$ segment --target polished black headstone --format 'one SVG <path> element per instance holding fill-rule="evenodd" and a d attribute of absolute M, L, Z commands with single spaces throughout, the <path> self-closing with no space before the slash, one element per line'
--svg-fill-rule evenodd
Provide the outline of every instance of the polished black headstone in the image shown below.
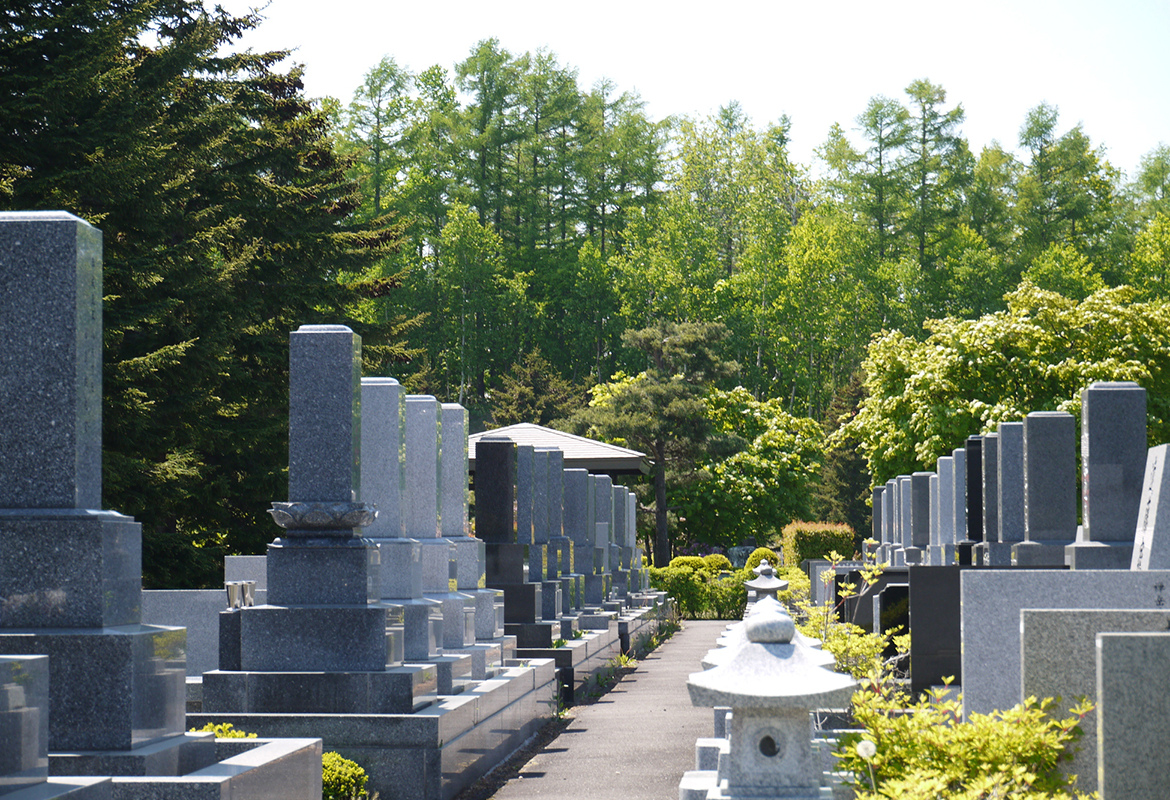
<path fill-rule="evenodd" d="M 475 497 L 475 535 L 487 543 L 514 543 L 516 539 L 515 512 L 515 444 L 506 437 L 485 436 L 476 444 Z"/>

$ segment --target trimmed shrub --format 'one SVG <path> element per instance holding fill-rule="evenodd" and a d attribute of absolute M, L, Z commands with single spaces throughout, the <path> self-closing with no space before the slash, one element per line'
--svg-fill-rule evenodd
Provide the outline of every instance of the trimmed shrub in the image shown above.
<path fill-rule="evenodd" d="M 749 571 L 754 570 L 763 560 L 767 559 L 774 569 L 779 569 L 781 562 L 780 556 L 774 551 L 766 547 L 757 547 L 748 558 L 745 564 L 745 569 Z M 749 577 L 756 577 L 753 574 Z"/>
<path fill-rule="evenodd" d="M 335 752 L 325 752 L 322 756 L 322 800 L 366 800 L 368 796 L 365 790 L 368 778 L 363 768 L 353 761 L 346 759 Z"/>
<path fill-rule="evenodd" d="M 715 574 L 725 570 L 731 570 L 732 566 L 731 562 L 725 555 L 719 554 L 712 554 L 702 557 L 707 570 Z"/>
<path fill-rule="evenodd" d="M 684 566 L 696 571 L 707 570 L 707 565 L 703 557 L 697 556 L 677 556 L 669 562 L 668 568 L 676 568 Z"/>
<path fill-rule="evenodd" d="M 211 732 L 215 734 L 215 738 L 257 738 L 257 734 L 234 729 L 233 723 L 213 723 L 209 722 L 199 729 L 192 728 L 190 732 Z"/>
<path fill-rule="evenodd" d="M 854 531 L 850 526 L 838 523 L 796 521 L 785 526 L 782 533 L 783 547 L 786 563 L 798 567 L 805 559 L 819 559 L 826 558 L 834 551 L 843 556 L 848 557 L 854 552 Z"/>

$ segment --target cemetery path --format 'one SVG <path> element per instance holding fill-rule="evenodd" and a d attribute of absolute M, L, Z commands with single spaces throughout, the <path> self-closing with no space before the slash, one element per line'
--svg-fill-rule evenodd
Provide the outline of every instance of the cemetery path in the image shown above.
<path fill-rule="evenodd" d="M 701 670 L 701 659 L 715 644 L 728 622 L 715 620 L 686 621 L 682 630 L 639 662 L 637 667 L 596 703 L 574 708 L 573 718 L 564 731 L 537 754 L 493 796 L 494 800 L 559 799 L 589 798 L 593 800 L 675 800 L 684 771 L 695 769 L 695 739 L 712 736 L 713 710 L 692 706 L 686 684 L 688 675 Z"/>

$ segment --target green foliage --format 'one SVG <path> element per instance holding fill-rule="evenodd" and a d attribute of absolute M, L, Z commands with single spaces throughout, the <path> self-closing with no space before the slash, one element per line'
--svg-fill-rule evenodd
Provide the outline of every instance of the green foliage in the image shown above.
<path fill-rule="evenodd" d="M 724 555 L 717 553 L 713 553 L 702 557 L 708 571 L 718 574 L 719 572 L 732 569 L 731 561 Z"/>
<path fill-rule="evenodd" d="M 365 800 L 368 796 L 365 790 L 368 779 L 365 771 L 356 762 L 347 759 L 335 752 L 325 752 L 322 756 L 322 800 Z"/>
<path fill-rule="evenodd" d="M 1079 417 L 1081 391 L 1094 381 L 1135 381 L 1149 392 L 1148 429 L 1151 445 L 1170 439 L 1170 305 L 1164 301 L 1133 302 L 1134 290 L 1125 287 L 1099 290 L 1078 303 L 1025 282 L 1007 297 L 1008 309 L 973 320 L 939 319 L 928 323 L 929 337 L 921 343 L 895 331 L 874 340 L 864 365 L 868 394 L 858 414 L 836 434 L 860 439 L 875 486 L 896 475 L 922 470 L 964 442 L 967 436 L 993 430 L 999 422 L 1017 419 L 1034 410 L 1063 410 Z"/>
<path fill-rule="evenodd" d="M 791 562 L 784 562 L 778 554 L 770 548 L 764 547 L 757 547 L 749 556 L 745 563 L 745 569 L 750 574 L 752 570 L 759 566 L 762 561 L 766 559 L 774 569 L 778 569 L 780 564 L 784 563 L 790 566 L 800 566 L 798 561 L 795 565 Z"/>
<path fill-rule="evenodd" d="M 532 351 L 503 375 L 501 388 L 492 393 L 494 426 L 506 426 L 524 422 L 547 426 L 554 420 L 567 418 L 585 405 L 585 391 L 571 384 L 559 376 L 552 364 L 537 351 Z"/>
<path fill-rule="evenodd" d="M 986 715 L 974 714 L 961 723 L 961 702 L 931 691 L 911 703 L 892 683 L 871 676 L 853 696 L 853 719 L 865 731 L 843 735 L 836 750 L 840 769 L 853 776 L 850 783 L 864 800 L 883 798 L 917 798 L 956 797 L 976 799 L 1008 796 L 1024 798 L 1079 798 L 1085 796 L 1075 790 L 1075 778 L 1066 778 L 1056 768 L 1082 733 L 1078 723 L 1092 708 L 1086 702 L 1072 709 L 1064 719 L 1051 717 L 1054 701 L 1031 698 L 1009 710 Z"/>
<path fill-rule="evenodd" d="M 647 368 L 635 376 L 617 375 L 614 381 L 593 387 L 591 404 L 573 417 L 568 424 L 575 432 L 636 449 L 651 456 L 654 516 L 653 559 L 657 567 L 669 565 L 671 550 L 668 495 L 696 479 L 696 460 L 720 446 L 724 437 L 714 430 L 705 413 L 705 395 L 710 384 L 735 370 L 736 365 L 721 358 L 719 349 L 728 332 L 721 324 L 676 323 L 661 320 L 644 329 L 627 331 L 622 338 L 627 346 L 639 352 Z"/>
<path fill-rule="evenodd" d="M 848 554 L 854 552 L 854 531 L 850 526 L 839 523 L 811 522 L 796 521 L 785 526 L 782 532 L 783 549 L 786 564 L 798 565 L 807 559 L 820 559 L 829 557 L 834 552 Z"/>
<path fill-rule="evenodd" d="M 768 541 L 788 521 L 808 515 L 812 498 L 811 486 L 819 471 L 822 452 L 822 431 L 815 421 L 787 414 L 778 398 L 760 402 L 741 386 L 729 391 L 712 388 L 705 398 L 707 419 L 714 433 L 737 446 L 729 455 L 712 448 L 700 464 L 696 479 L 676 492 L 673 500 L 679 509 L 679 530 L 689 541 L 730 547 L 749 536 Z"/>
<path fill-rule="evenodd" d="M 747 600 L 747 591 L 743 581 L 755 576 L 742 570 L 732 573 L 729 577 L 720 578 L 698 557 L 681 557 L 697 560 L 701 566 L 697 569 L 687 564 L 673 565 L 663 568 L 650 567 L 649 572 L 651 586 L 658 590 L 667 592 L 676 601 L 681 617 L 693 619 L 741 619 Z"/>
<path fill-rule="evenodd" d="M 215 734 L 215 738 L 257 738 L 257 733 L 249 733 L 234 729 L 233 723 L 213 723 L 209 722 L 199 729 L 192 728 L 190 732 L 211 732 Z"/>
<path fill-rule="evenodd" d="M 669 563 L 668 567 L 676 568 L 681 567 L 687 567 L 694 571 L 704 571 L 708 570 L 708 565 L 704 558 L 699 556 L 675 556 Z"/>

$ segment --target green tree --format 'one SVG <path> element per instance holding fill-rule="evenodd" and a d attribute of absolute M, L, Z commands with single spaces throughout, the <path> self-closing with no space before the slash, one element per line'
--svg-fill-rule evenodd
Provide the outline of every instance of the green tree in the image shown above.
<path fill-rule="evenodd" d="M 728 442 L 743 442 L 742 448 L 722 458 L 714 454 L 700 461 L 696 479 L 678 490 L 679 530 L 689 541 L 730 547 L 753 535 L 760 541 L 773 540 L 789 521 L 806 518 L 812 506 L 812 487 L 820 465 L 822 435 L 819 425 L 812 419 L 795 417 L 785 412 L 780 399 L 757 400 L 743 387 L 728 391 L 713 389 L 706 395 L 706 412 L 713 433 Z"/>
<path fill-rule="evenodd" d="M 413 77 L 391 57 L 387 56 L 366 73 L 364 80 L 355 93 L 346 115 L 347 136 L 361 147 L 356 157 L 359 168 L 359 181 L 368 196 L 372 198 L 372 215 L 378 217 L 383 214 L 386 197 L 396 186 L 398 173 L 402 170 L 404 155 L 402 151 L 409 107 L 408 93 Z"/>
<path fill-rule="evenodd" d="M 710 383 L 734 370 L 735 364 L 722 361 L 717 350 L 727 334 L 722 325 L 661 321 L 646 328 L 625 332 L 623 343 L 642 354 L 648 367 L 634 376 L 618 374 L 613 381 L 593 387 L 590 405 L 572 417 L 567 426 L 577 432 L 632 447 L 651 456 L 655 528 L 652 542 L 653 564 L 659 567 L 668 566 L 671 556 L 668 495 L 695 478 L 697 460 L 727 443 L 714 434 L 706 412 L 705 393 Z"/>
<path fill-rule="evenodd" d="M 336 154 L 328 115 L 303 97 L 299 70 L 273 71 L 285 53 L 221 55 L 257 18 L 240 18 L 187 1 L 88 0 L 76 3 L 38 3 L 8 9 L 0 32 L 0 92 L 9 99 L 0 110 L 0 173 L 9 177 L 2 206 L 15 209 L 67 208 L 104 230 L 104 505 L 133 515 L 143 523 L 144 579 L 148 586 L 193 586 L 216 581 L 216 559 L 225 551 L 256 552 L 276 534 L 264 510 L 269 500 L 284 498 L 287 455 L 287 332 L 306 322 L 350 322 L 374 340 L 388 331 L 353 315 L 361 300 L 391 290 L 394 281 L 342 285 L 341 274 L 362 274 L 392 248 L 398 233 L 383 223 L 356 223 L 357 187 L 344 177 L 348 164 Z M 384 338 L 380 358 L 403 354 L 400 345 Z"/>
<path fill-rule="evenodd" d="M 1165 441 L 1170 429 L 1170 305 L 1163 301 L 1133 302 L 1135 291 L 1128 287 L 1101 289 L 1080 302 L 1040 289 L 1026 281 L 1009 296 L 1006 310 L 971 320 L 945 319 L 928 322 L 929 336 L 922 342 L 893 331 L 873 341 L 864 364 L 867 394 L 858 414 L 832 437 L 831 444 L 850 436 L 860 441 L 875 486 L 894 476 L 928 468 L 941 456 L 960 446 L 967 436 L 992 430 L 1002 421 L 1018 420 L 1031 411 L 1063 410 L 1079 416 L 1080 391 L 1094 381 L 1132 380 L 1150 393 L 1148 429 L 1151 443 Z"/>
<path fill-rule="evenodd" d="M 493 426 L 506 426 L 524 422 L 547 426 L 554 421 L 568 418 L 585 405 L 586 391 L 581 387 L 576 387 L 558 375 L 552 365 L 537 351 L 532 351 L 503 375 L 500 389 L 493 392 Z"/>

